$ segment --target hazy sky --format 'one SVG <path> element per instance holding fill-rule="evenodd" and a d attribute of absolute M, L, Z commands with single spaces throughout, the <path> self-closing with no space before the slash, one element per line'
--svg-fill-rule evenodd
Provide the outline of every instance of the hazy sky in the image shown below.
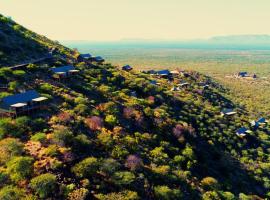
<path fill-rule="evenodd" d="M 0 0 L 0 13 L 11 17 L 16 21 L 29 28 L 52 39 L 63 40 L 100 40 L 139 39 L 180 39 L 203 38 L 219 35 L 246 34 L 270 34 L 270 0 Z"/>

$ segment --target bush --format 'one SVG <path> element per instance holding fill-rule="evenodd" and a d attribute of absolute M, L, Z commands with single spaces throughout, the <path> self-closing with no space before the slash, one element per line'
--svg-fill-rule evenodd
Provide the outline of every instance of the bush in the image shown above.
<path fill-rule="evenodd" d="M 89 157 L 78 163 L 73 167 L 71 171 L 79 178 L 89 178 L 95 174 L 97 172 L 99 164 L 98 160 L 94 157 Z"/>
<path fill-rule="evenodd" d="M 98 194 L 94 196 L 99 200 L 136 200 L 140 199 L 137 193 L 137 192 L 126 190 L 118 193 L 101 194 Z"/>
<path fill-rule="evenodd" d="M 167 186 L 155 186 L 154 189 L 154 193 L 156 198 L 162 200 L 169 200 L 180 199 L 182 195 L 181 191 L 178 189 L 171 189 Z"/>
<path fill-rule="evenodd" d="M 202 179 L 201 184 L 204 189 L 207 190 L 217 189 L 218 185 L 218 181 L 214 178 L 210 177 L 205 177 L 207 178 Z"/>
<path fill-rule="evenodd" d="M 132 183 L 135 179 L 136 178 L 134 174 L 130 172 L 126 171 L 121 171 L 123 172 L 118 172 L 114 173 L 113 177 L 112 178 L 115 184 L 118 185 L 128 185 Z"/>
<path fill-rule="evenodd" d="M 103 119 L 97 116 L 93 116 L 91 117 L 86 119 L 85 122 L 85 123 L 90 129 L 94 131 L 99 130 L 103 127 Z"/>
<path fill-rule="evenodd" d="M 55 194 L 56 187 L 57 185 L 56 180 L 56 176 L 52 174 L 48 173 L 44 174 L 43 174 L 32 179 L 30 183 L 30 187 L 34 190 L 36 194 L 38 194 L 40 198 L 46 198 L 54 194 Z"/>
<path fill-rule="evenodd" d="M 61 146 L 63 146 L 71 144 L 73 139 L 73 135 L 69 129 L 63 126 L 57 126 L 55 129 L 54 133 L 52 135 L 52 139 L 53 143 L 57 144 Z"/>
<path fill-rule="evenodd" d="M 31 136 L 31 140 L 33 141 L 40 142 L 42 143 L 46 141 L 46 134 L 44 133 L 36 133 L 35 135 Z"/>
<path fill-rule="evenodd" d="M 7 186 L 3 187 L 0 191 L 0 199 L 3 200 L 16 200 L 23 199 L 25 196 L 25 192 L 21 189 L 18 188 L 14 186 Z"/>
<path fill-rule="evenodd" d="M 7 171 L 13 181 L 15 181 L 15 182 L 23 180 L 31 176 L 31 175 L 33 171 L 33 167 L 32 162 L 33 164 L 33 158 L 27 157 L 14 157 L 14 158 L 10 160 L 7 164 Z"/>
<path fill-rule="evenodd" d="M 86 199 L 89 192 L 88 190 L 84 188 L 79 188 L 81 189 L 77 189 L 73 191 L 70 193 L 69 192 L 68 199 L 69 200 L 84 200 Z"/>
<path fill-rule="evenodd" d="M 101 171 L 106 173 L 107 174 L 111 175 L 112 174 L 120 168 L 120 162 L 119 164 L 116 160 L 109 158 L 108 159 L 104 159 L 101 164 L 100 169 Z"/>
<path fill-rule="evenodd" d="M 202 197 L 203 200 L 221 200 L 221 199 L 218 194 L 217 192 L 213 191 L 209 191 L 205 193 L 204 193 Z"/>
<path fill-rule="evenodd" d="M 105 122 L 112 126 L 115 126 L 116 125 L 118 121 L 116 117 L 112 115 L 107 115 L 105 119 Z"/>
<path fill-rule="evenodd" d="M 0 141 L 0 164 L 3 164 L 9 160 L 14 156 L 18 156 L 22 154 L 23 150 L 23 144 L 17 139 L 11 138 L 7 138 Z"/>
<path fill-rule="evenodd" d="M 29 123 L 30 121 L 28 117 L 20 117 L 15 120 L 15 121 L 9 118 L 5 118 L 0 120 L 0 139 L 6 136 L 19 137 L 21 137 L 23 133 L 24 133 L 29 130 Z"/>

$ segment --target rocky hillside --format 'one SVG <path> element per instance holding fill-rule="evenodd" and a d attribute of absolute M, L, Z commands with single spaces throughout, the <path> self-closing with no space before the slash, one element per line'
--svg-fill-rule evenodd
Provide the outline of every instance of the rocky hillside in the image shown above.
<path fill-rule="evenodd" d="M 223 96 L 228 91 L 210 78 L 193 71 L 182 71 L 169 78 L 152 75 L 134 70 L 124 71 L 108 63 L 100 64 L 87 61 L 74 64 L 78 73 L 59 80 L 52 75 L 50 68 L 68 64 L 64 59 L 45 65 L 30 65 L 23 69 L 12 70 L 7 68 L 0 69 L 0 76 L 7 83 L 7 87 L 1 89 L 0 96 L 4 101 L 6 96 L 34 89 L 43 97 L 48 99 L 45 105 L 33 111 L 21 114 L 15 118 L 6 117 L 0 118 L 0 199 L 68 199 L 72 200 L 93 199 L 110 200 L 119 199 L 124 200 L 147 199 L 257 199 L 270 198 L 270 162 L 269 158 L 270 144 L 270 126 L 266 123 L 261 123 L 254 127 L 251 127 L 249 113 Z M 6 65 L 15 54 L 23 60 L 25 55 L 18 51 L 7 51 L 0 45 L 0 52 L 4 52 L 6 59 L 0 61 L 0 65 Z M 34 40 L 25 38 L 12 45 L 6 39 L 5 46 L 19 46 L 19 42 L 30 43 Z M 221 111 L 225 108 L 233 108 L 236 114 L 222 116 Z M 46 53 L 47 44 L 36 46 L 36 52 Z M 249 131 L 236 135 L 237 130 L 245 126 Z M 18 34 L 16 30 L 10 28 L 11 34 Z M 68 52 L 72 52 L 63 47 Z"/>

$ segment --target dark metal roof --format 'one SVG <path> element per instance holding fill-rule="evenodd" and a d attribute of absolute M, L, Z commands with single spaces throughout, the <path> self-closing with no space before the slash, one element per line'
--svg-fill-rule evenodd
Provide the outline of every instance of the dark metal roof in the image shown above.
<path fill-rule="evenodd" d="M 133 68 L 129 65 L 126 65 L 121 68 L 124 70 L 131 70 Z"/>
<path fill-rule="evenodd" d="M 92 57 L 92 55 L 88 53 L 86 54 L 80 54 L 81 57 L 85 59 L 88 59 Z"/>
<path fill-rule="evenodd" d="M 105 60 L 100 56 L 98 56 L 93 58 L 94 60 L 95 61 L 100 62 Z"/>
<path fill-rule="evenodd" d="M 265 123 L 266 121 L 266 119 L 265 118 L 261 118 L 256 122 L 261 123 Z"/>
<path fill-rule="evenodd" d="M 37 91 L 33 90 L 30 90 L 23 93 L 20 93 L 13 95 L 8 96 L 3 98 L 1 102 L 1 108 L 3 108 L 7 109 L 12 105 L 18 103 L 25 103 L 29 102 L 33 99 L 38 98 L 40 96 Z"/>
<path fill-rule="evenodd" d="M 168 70 L 160 70 L 155 72 L 159 75 L 169 75 L 170 73 L 170 71 Z"/>
<path fill-rule="evenodd" d="M 222 112 L 222 113 L 226 114 L 227 113 L 233 112 L 235 111 L 231 108 L 225 108 L 227 109 L 223 109 Z"/>
<path fill-rule="evenodd" d="M 73 70 L 76 68 L 73 66 L 60 66 L 62 67 L 51 68 L 51 69 L 54 73 L 63 72 L 67 73 L 69 70 Z"/>
<path fill-rule="evenodd" d="M 237 133 L 240 134 L 246 133 L 246 132 L 248 129 L 244 127 L 241 128 L 237 130 Z"/>

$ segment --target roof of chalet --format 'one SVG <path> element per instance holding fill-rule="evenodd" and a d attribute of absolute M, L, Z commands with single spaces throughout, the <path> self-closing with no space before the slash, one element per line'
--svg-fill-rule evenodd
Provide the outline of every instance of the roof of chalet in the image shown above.
<path fill-rule="evenodd" d="M 170 73 L 170 71 L 166 69 L 167 70 L 162 70 L 156 71 L 156 74 L 161 75 L 169 75 Z"/>
<path fill-rule="evenodd" d="M 3 98 L 1 102 L 1 108 L 8 109 L 12 104 L 13 106 L 20 103 L 24 103 L 29 102 L 33 99 L 39 98 L 40 96 L 37 91 L 33 90 L 30 90 L 23 93 L 20 93 L 8 96 Z"/>
<path fill-rule="evenodd" d="M 52 72 L 57 73 L 61 73 L 62 72 L 66 73 L 71 70 L 75 70 L 75 67 L 73 66 L 60 66 L 62 67 L 51 68 Z"/>
<path fill-rule="evenodd" d="M 237 113 L 238 112 L 234 111 L 235 110 L 231 108 L 228 108 L 224 109 L 220 112 L 226 115 L 232 115 Z"/>
<path fill-rule="evenodd" d="M 86 54 L 82 54 L 78 55 L 85 59 L 88 59 L 92 57 L 92 55 L 88 53 Z"/>
<path fill-rule="evenodd" d="M 267 120 L 265 118 L 261 118 L 256 122 L 261 123 L 265 123 Z"/>
<path fill-rule="evenodd" d="M 237 131 L 238 134 L 242 134 L 247 132 L 249 130 L 247 128 L 243 127 L 241 129 L 240 127 Z"/>
<path fill-rule="evenodd" d="M 96 61 L 104 61 L 104 58 L 100 56 L 97 56 L 92 58 Z"/>
<path fill-rule="evenodd" d="M 124 70 L 131 70 L 133 68 L 129 65 L 126 65 L 121 68 Z"/>

